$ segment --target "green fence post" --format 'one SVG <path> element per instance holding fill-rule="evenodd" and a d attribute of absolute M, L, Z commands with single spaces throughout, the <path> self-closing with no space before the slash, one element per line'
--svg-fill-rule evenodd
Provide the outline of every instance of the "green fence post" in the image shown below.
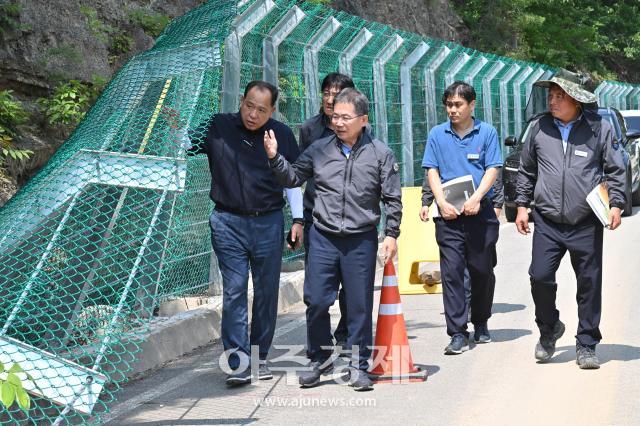
<path fill-rule="evenodd" d="M 320 105 L 319 86 L 318 52 L 338 30 L 341 25 L 338 20 L 331 16 L 320 26 L 318 30 L 305 46 L 303 56 L 303 64 L 305 84 L 307 90 L 306 117 L 308 118 L 314 115 Z"/>
<path fill-rule="evenodd" d="M 389 144 L 388 138 L 387 117 L 386 87 L 385 82 L 385 66 L 390 59 L 403 43 L 404 39 L 399 35 L 395 33 L 380 51 L 378 55 L 374 58 L 373 67 L 374 101 L 375 105 L 376 133 L 376 137 L 387 144 Z"/>
<path fill-rule="evenodd" d="M 403 181 L 409 185 L 413 185 L 414 179 L 414 163 L 413 140 L 413 128 L 412 85 L 411 72 L 413 68 L 424 56 L 431 47 L 424 42 L 420 42 L 420 44 L 410 53 L 405 58 L 401 65 L 400 72 L 402 120 L 402 127 L 403 161 L 404 165 L 403 170 Z"/>
<path fill-rule="evenodd" d="M 233 112 L 237 111 L 240 94 L 240 79 L 242 40 L 260 21 L 268 15 L 271 10 L 275 7 L 275 3 L 271 0 L 257 0 L 242 14 L 238 16 L 232 27 L 232 29 L 225 41 L 224 55 L 225 59 L 222 82 L 223 91 L 222 98 L 221 112 Z"/>

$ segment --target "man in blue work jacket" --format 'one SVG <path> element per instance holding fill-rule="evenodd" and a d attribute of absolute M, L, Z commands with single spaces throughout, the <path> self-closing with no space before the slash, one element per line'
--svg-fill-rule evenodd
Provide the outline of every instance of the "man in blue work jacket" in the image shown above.
<path fill-rule="evenodd" d="M 273 378 L 266 362 L 274 333 L 277 313 L 279 282 L 284 235 L 283 200 L 283 186 L 278 183 L 271 172 L 263 141 L 264 131 L 271 131 L 281 140 L 278 152 L 289 161 L 295 161 L 299 153 L 295 138 L 290 128 L 284 124 L 271 118 L 278 95 L 278 89 L 265 81 L 252 81 L 246 87 L 238 113 L 215 114 L 207 125 L 189 133 L 190 139 L 202 141 L 193 145 L 189 152 L 207 154 L 211 173 L 210 197 L 216 205 L 210 219 L 212 245 L 218 259 L 223 281 L 222 341 L 231 371 L 226 380 L 229 387 L 249 383 L 253 374 L 262 380 Z M 299 188 L 295 188 L 296 192 L 287 194 L 293 211 L 299 211 L 292 227 L 292 240 L 301 242 L 303 237 L 301 210 L 302 196 Z M 250 337 L 249 337 L 247 292 L 249 271 L 251 269 L 254 293 Z M 259 350 L 259 372 L 251 372 L 249 367 L 250 351 L 255 345 Z"/>
<path fill-rule="evenodd" d="M 502 164 L 502 159 L 496 130 L 492 126 L 472 117 L 476 96 L 474 88 L 466 83 L 458 81 L 446 88 L 442 100 L 450 120 L 433 128 L 429 133 L 422 165 L 428 172 L 429 185 L 433 192 L 440 216 L 434 219 L 436 230 L 436 239 L 439 246 L 444 308 L 448 334 L 451 339 L 444 352 L 448 355 L 459 354 L 469 349 L 467 325 L 468 306 L 465 299 L 464 279 L 465 267 L 469 272 L 471 295 L 470 304 L 475 341 L 479 343 L 491 341 L 487 323 L 491 315 L 495 282 L 493 271 L 496 245 L 500 226 L 491 202 L 492 188 Z M 442 185 L 451 180 L 471 174 L 476 189 L 459 211 L 445 198 Z"/>

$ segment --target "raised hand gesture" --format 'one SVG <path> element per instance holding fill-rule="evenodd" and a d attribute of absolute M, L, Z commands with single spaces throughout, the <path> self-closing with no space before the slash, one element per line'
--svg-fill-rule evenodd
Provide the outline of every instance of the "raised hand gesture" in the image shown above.
<path fill-rule="evenodd" d="M 266 130 L 264 136 L 264 144 L 265 150 L 269 159 L 274 158 L 277 154 L 277 150 L 278 144 L 273 130 Z"/>

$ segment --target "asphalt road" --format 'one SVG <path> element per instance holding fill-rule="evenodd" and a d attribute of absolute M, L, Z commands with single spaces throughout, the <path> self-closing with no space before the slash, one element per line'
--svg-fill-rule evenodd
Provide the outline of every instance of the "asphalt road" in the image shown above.
<path fill-rule="evenodd" d="M 604 337 L 597 349 L 602 365 L 599 370 L 581 371 L 575 364 L 575 331 L 577 324 L 574 276 L 567 255 L 558 273 L 558 308 L 568 330 L 558 342 L 556 354 L 548 364 L 537 364 L 533 356 L 537 336 L 527 272 L 531 254 L 531 237 L 518 235 L 513 224 L 502 224 L 498 249 L 497 283 L 492 317 L 489 323 L 493 342 L 485 345 L 472 346 L 470 351 L 458 356 L 444 356 L 443 349 L 447 342 L 441 295 L 403 296 L 402 301 L 414 362 L 427 369 L 429 376 L 427 382 L 403 384 L 378 384 L 372 392 L 359 393 L 341 382 L 339 373 L 327 378 L 317 388 L 299 389 L 294 371 L 299 364 L 284 347 L 272 352 L 274 379 L 235 389 L 227 389 L 218 362 L 221 349 L 220 342 L 201 348 L 141 379 L 127 384 L 118 394 L 119 401 L 105 418 L 112 425 L 177 425 L 268 424 L 287 425 L 336 423 L 341 424 L 512 425 L 566 424 L 587 425 L 640 425 L 640 417 L 640 300 L 640 209 L 635 208 L 633 216 L 624 219 L 618 231 L 605 231 L 605 256 L 601 331 Z M 301 306 L 279 318 L 275 341 L 276 347 L 302 345 L 305 341 L 304 310 Z"/>

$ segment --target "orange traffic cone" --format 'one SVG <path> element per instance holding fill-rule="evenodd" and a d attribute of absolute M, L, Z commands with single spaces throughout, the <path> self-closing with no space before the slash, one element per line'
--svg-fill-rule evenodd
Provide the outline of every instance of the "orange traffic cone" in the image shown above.
<path fill-rule="evenodd" d="M 373 355 L 373 368 L 369 374 L 371 379 L 379 382 L 390 381 L 423 381 L 427 379 L 427 371 L 414 366 L 408 341 L 396 274 L 393 264 L 390 260 L 385 266 L 376 331 L 375 344 Z"/>

